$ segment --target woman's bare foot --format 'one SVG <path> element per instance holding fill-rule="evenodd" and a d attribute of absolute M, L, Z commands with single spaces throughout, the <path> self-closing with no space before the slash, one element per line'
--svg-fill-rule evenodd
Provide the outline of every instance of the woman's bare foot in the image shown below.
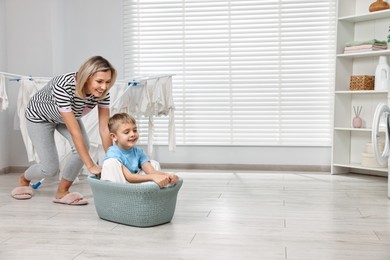
<path fill-rule="evenodd" d="M 65 196 L 70 193 L 69 190 L 73 182 L 71 181 L 65 180 L 67 179 L 62 178 L 57 189 L 56 195 L 55 197 L 56 199 L 60 199 L 64 197 Z"/>
<path fill-rule="evenodd" d="M 19 186 L 28 186 L 30 185 L 30 181 L 25 178 L 23 173 L 19 178 Z"/>
<path fill-rule="evenodd" d="M 68 192 L 60 192 L 58 190 L 55 196 L 56 199 L 60 199 L 64 197 L 71 192 L 67 191 Z"/>
<path fill-rule="evenodd" d="M 19 186 L 14 188 L 11 192 L 11 196 L 16 199 L 22 200 L 29 199 L 33 196 L 33 190 L 31 186 L 30 188 L 30 181 L 25 178 L 23 173 L 19 178 Z"/>

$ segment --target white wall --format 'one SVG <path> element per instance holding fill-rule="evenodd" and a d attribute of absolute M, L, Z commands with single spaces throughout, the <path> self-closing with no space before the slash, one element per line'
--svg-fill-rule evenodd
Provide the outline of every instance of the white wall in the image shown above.
<path fill-rule="evenodd" d="M 5 6 L 6 32 L 5 36 L 6 44 L 6 71 L 12 73 L 24 75 L 43 76 L 49 76 L 53 75 L 52 60 L 51 22 L 50 17 L 52 9 L 52 5 L 50 0 L 33 1 L 34 0 L 5 0 Z M 23 166 L 28 165 L 27 157 L 19 130 L 14 130 L 13 124 L 16 107 L 16 101 L 18 90 L 16 82 L 8 82 L 7 88 L 10 104 L 8 111 L 9 116 L 7 125 L 8 129 L 8 140 L 11 145 L 8 150 L 9 154 L 8 166 Z"/>
<path fill-rule="evenodd" d="M 1 15 L 6 25 L 6 32 L 1 34 L 7 49 L 6 64 L 1 70 L 22 75 L 45 76 L 52 76 L 62 73 L 77 70 L 82 62 L 91 56 L 98 54 L 108 58 L 116 67 L 122 78 L 122 69 L 121 6 L 121 1 L 67 0 L 42 0 L 38 1 L 32 0 L 1 0 L 4 4 L 3 11 L 6 15 Z M 10 140 L 12 147 L 8 150 L 8 165 L 0 167 L 1 169 L 7 166 L 24 166 L 28 165 L 27 157 L 21 137 L 20 131 L 13 129 L 14 116 L 18 89 L 16 83 L 9 82 L 8 92 L 11 103 L 8 111 L 8 122 L 0 126 L 8 131 L 6 140 Z M 7 158 L 5 153 L 1 158 Z"/>
<path fill-rule="evenodd" d="M 0 0 L 0 38 L 6 43 L 0 43 L 0 54 L 6 53 L 5 64 L 0 63 L 1 70 L 24 75 L 43 76 L 51 76 L 70 71 L 77 70 L 79 66 L 84 60 L 93 55 L 102 55 L 111 61 L 118 70 L 118 79 L 126 78 L 123 74 L 122 20 L 122 0 Z M 178 146 L 176 153 L 170 153 L 166 146 L 155 147 L 154 158 L 163 163 L 240 164 L 313 165 L 330 165 L 330 148 L 286 147 L 184 147 Z M 8 124 L 1 123 L 5 114 L 0 114 L 0 146 L 4 147 L 8 139 L 13 145 L 9 151 L 8 166 L 28 166 L 27 158 L 19 131 L 13 130 L 10 124 L 13 120 L 13 113 L 15 109 L 17 86 L 10 89 L 11 106 L 8 112 Z M 0 148 L 0 170 L 3 166 L 2 161 L 8 156 Z"/>
<path fill-rule="evenodd" d="M 2 147 L 0 150 L 0 170 L 9 166 L 8 157 L 8 149 L 5 148 L 9 146 L 7 141 L 8 131 L 7 123 L 8 117 L 8 111 L 7 110 L 0 112 L 0 147 Z M 5 70 L 6 53 L 5 42 L 5 34 L 6 34 L 5 30 L 6 26 L 5 21 L 6 23 L 5 14 L 5 0 L 0 0 L 0 72 Z"/>

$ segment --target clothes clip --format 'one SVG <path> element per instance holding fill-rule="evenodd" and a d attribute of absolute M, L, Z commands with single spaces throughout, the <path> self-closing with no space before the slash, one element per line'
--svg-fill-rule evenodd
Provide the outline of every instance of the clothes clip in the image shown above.
<path fill-rule="evenodd" d="M 42 178 L 41 180 L 34 184 L 31 184 L 32 188 L 34 189 L 38 189 L 40 185 L 41 185 L 45 178 Z"/>
<path fill-rule="evenodd" d="M 130 82 L 128 82 L 128 87 L 133 87 L 141 85 L 140 84 L 140 82 L 138 82 L 134 80 Z"/>
<path fill-rule="evenodd" d="M 13 79 L 9 79 L 9 81 L 14 81 L 18 82 L 22 79 L 20 78 L 15 78 Z"/>

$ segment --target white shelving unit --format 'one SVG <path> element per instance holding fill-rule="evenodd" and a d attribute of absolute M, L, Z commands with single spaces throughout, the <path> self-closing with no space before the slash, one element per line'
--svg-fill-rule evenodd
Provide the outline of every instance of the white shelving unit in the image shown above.
<path fill-rule="evenodd" d="M 390 63 L 390 50 L 348 54 L 344 54 L 344 47 L 346 42 L 354 40 L 360 41 L 373 39 L 386 40 L 390 23 L 390 9 L 371 13 L 368 11 L 369 6 L 374 0 L 338 0 L 338 7 L 337 38 L 337 49 L 334 102 L 334 118 L 333 135 L 332 158 L 332 174 L 353 172 L 358 173 L 383 176 L 387 176 L 388 168 L 383 168 L 365 167 L 361 165 L 362 152 L 365 152 L 366 144 L 371 142 L 371 136 L 372 120 L 376 108 L 379 103 L 387 103 L 387 99 L 388 91 L 350 91 L 349 87 L 350 75 L 375 75 L 375 70 L 378 63 L 379 56 L 387 56 Z M 361 115 L 363 122 L 363 128 L 352 128 L 352 120 L 354 116 L 353 106 L 362 106 L 363 108 Z M 384 131 L 379 138 L 384 141 L 385 136 Z"/>

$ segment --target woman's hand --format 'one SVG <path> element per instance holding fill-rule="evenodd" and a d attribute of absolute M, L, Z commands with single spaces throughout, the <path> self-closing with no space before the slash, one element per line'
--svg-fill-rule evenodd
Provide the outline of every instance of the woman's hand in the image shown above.
<path fill-rule="evenodd" d="M 102 168 L 98 166 L 94 165 L 89 167 L 88 166 L 88 171 L 93 174 L 97 176 L 99 176 L 101 174 Z"/>

